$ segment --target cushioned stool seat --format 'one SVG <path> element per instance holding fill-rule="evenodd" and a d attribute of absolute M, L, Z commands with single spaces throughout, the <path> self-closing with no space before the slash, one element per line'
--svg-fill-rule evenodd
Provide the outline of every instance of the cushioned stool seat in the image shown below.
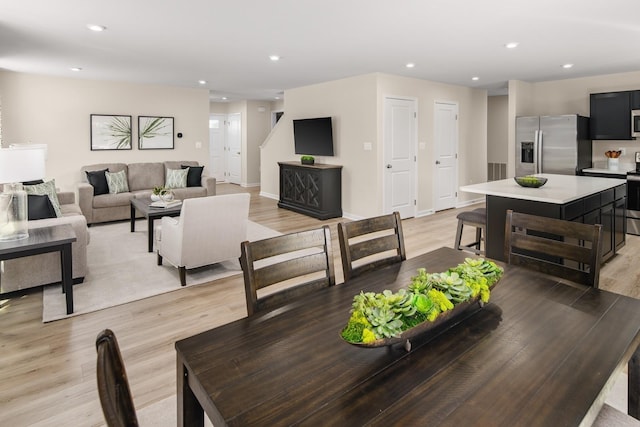
<path fill-rule="evenodd" d="M 464 250 L 472 252 L 477 255 L 484 254 L 484 252 L 481 248 L 481 243 L 486 232 L 486 208 L 478 208 L 471 211 L 462 212 L 457 215 L 458 223 L 456 237 L 454 244 L 454 248 L 458 250 Z M 476 227 L 476 237 L 475 241 L 467 244 L 462 244 L 461 242 L 463 229 L 464 225 Z"/>

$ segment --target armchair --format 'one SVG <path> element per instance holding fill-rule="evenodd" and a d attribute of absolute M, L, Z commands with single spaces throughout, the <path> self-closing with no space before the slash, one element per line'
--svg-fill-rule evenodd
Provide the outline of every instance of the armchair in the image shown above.
<path fill-rule="evenodd" d="M 243 193 L 187 199 L 183 201 L 180 218 L 162 217 L 160 226 L 155 233 L 158 265 L 162 265 L 163 258 L 173 265 L 178 267 L 181 285 L 186 286 L 186 270 L 212 264 L 231 259 L 238 259 L 241 253 L 240 244 L 248 238 L 246 233 L 248 218 L 250 195 Z"/>

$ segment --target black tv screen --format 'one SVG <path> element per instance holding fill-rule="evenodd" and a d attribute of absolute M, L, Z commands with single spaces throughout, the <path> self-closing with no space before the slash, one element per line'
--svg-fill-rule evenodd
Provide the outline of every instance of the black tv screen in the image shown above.
<path fill-rule="evenodd" d="M 331 117 L 320 118 L 293 120 L 294 137 L 295 153 L 303 155 L 334 156 L 332 129 L 332 122 Z"/>

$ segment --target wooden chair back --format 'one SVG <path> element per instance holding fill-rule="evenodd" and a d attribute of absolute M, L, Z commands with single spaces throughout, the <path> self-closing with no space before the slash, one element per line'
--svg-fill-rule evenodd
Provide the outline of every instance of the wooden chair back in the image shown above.
<path fill-rule="evenodd" d="M 508 210 L 506 214 L 504 257 L 507 263 L 517 265 L 565 279 L 581 284 L 598 287 L 601 261 L 602 233 L 602 226 L 598 224 L 592 225 L 575 222 L 519 213 Z"/>
<path fill-rule="evenodd" d="M 106 422 L 109 427 L 137 427 L 138 423 L 125 369 L 118 344 L 114 333 L 107 328 L 96 337 L 97 361 L 97 381 L 99 397 Z"/>
<path fill-rule="evenodd" d="M 398 211 L 391 214 L 361 220 L 338 224 L 339 238 L 344 277 L 346 281 L 363 273 L 383 266 L 403 261 L 406 256 L 401 219 Z"/>
<path fill-rule="evenodd" d="M 289 234 L 252 242 L 246 241 L 241 244 L 241 253 L 240 260 L 244 275 L 247 310 L 249 316 L 261 311 L 272 309 L 300 296 L 316 289 L 335 285 L 335 277 L 330 230 L 326 225 L 321 228 Z M 258 291 L 271 286 L 277 290 L 258 298 Z"/>

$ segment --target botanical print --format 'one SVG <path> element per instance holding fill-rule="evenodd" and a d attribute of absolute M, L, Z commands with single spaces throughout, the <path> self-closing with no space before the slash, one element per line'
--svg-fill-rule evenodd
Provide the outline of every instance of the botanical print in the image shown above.
<path fill-rule="evenodd" d="M 132 148 L 131 141 L 131 116 L 107 115 L 103 115 L 91 114 L 91 150 L 128 150 Z"/>
<path fill-rule="evenodd" d="M 174 149 L 173 127 L 173 117 L 162 117 L 140 116 L 138 118 L 139 149 Z"/>

